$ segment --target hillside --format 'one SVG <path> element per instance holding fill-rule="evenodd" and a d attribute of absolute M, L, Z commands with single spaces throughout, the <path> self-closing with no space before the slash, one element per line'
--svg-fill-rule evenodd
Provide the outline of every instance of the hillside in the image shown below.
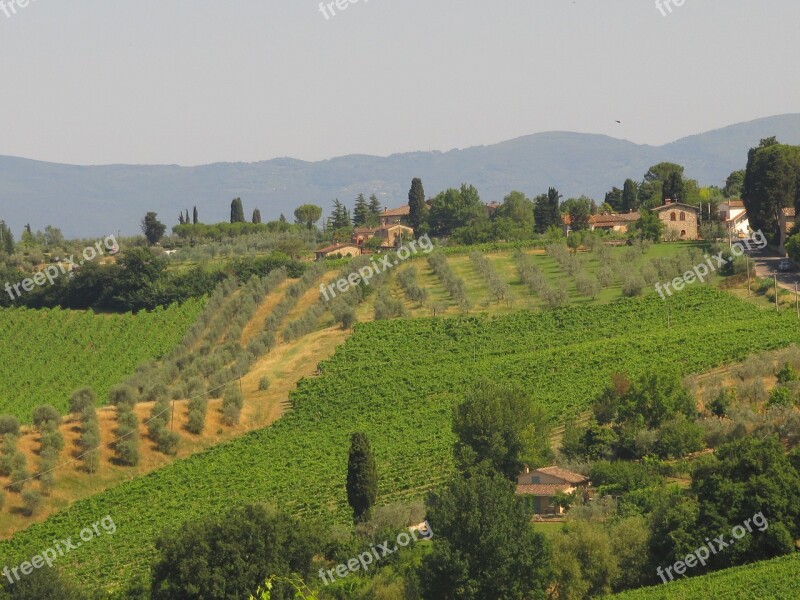
<path fill-rule="evenodd" d="M 703 576 L 688 578 L 662 585 L 645 588 L 612 596 L 618 600 L 693 600 L 703 598 L 724 598 L 734 600 L 790 600 L 800 597 L 800 581 L 797 577 L 797 572 L 800 567 L 800 554 L 795 554 L 716 572 Z"/>
<path fill-rule="evenodd" d="M 335 197 L 350 205 L 357 193 L 376 193 L 385 207 L 405 204 L 411 178 L 421 177 L 429 195 L 466 181 L 476 186 L 485 201 L 498 201 L 515 188 L 533 196 L 555 185 L 566 198 L 583 194 L 599 199 L 613 186 L 620 186 L 627 177 L 639 180 L 649 166 L 662 161 L 673 161 L 685 165 L 687 175 L 706 185 L 721 185 L 731 171 L 745 167 L 747 149 L 757 144 L 760 138 L 776 135 L 785 143 L 800 144 L 800 113 L 764 118 L 685 138 L 657 148 L 599 135 L 559 132 L 539 133 L 492 145 L 442 152 L 421 152 L 397 154 L 386 157 L 351 155 L 313 163 L 284 158 L 252 163 L 220 163 L 193 167 L 124 165 L 78 166 L 49 163 L 14 157 L 0 157 L 0 201 L 4 206 L 2 216 L 17 234 L 28 221 L 35 230 L 55 223 L 69 236 L 96 236 L 119 230 L 129 235 L 146 211 L 157 211 L 166 224 L 174 224 L 177 209 L 197 206 L 203 223 L 226 220 L 229 199 L 242 196 L 246 211 L 259 207 L 265 220 L 276 219 L 282 211 L 289 219 L 301 198 L 327 207 Z"/>
<path fill-rule="evenodd" d="M 529 382 L 536 401 L 554 416 L 579 411 L 602 387 L 611 371 L 623 370 L 635 375 L 647 371 L 654 362 L 668 362 L 681 355 L 676 365 L 683 375 L 741 359 L 750 352 L 784 346 L 796 341 L 796 317 L 788 312 L 778 315 L 703 287 L 685 291 L 673 304 L 674 314 L 685 315 L 680 332 L 665 326 L 661 301 L 653 295 L 608 306 L 572 307 L 545 313 L 514 312 L 505 316 L 384 321 L 362 324 L 332 358 L 320 365 L 321 375 L 303 380 L 291 397 L 294 409 L 270 428 L 259 430 L 77 503 L 0 545 L 2 556 L 24 556 L 56 535 L 69 536 L 99 514 L 112 514 L 119 531 L 65 558 L 62 565 L 73 578 L 92 576 L 93 586 L 106 587 L 120 582 L 122 564 L 132 571 L 143 571 L 153 554 L 153 539 L 164 527 L 220 511 L 233 502 L 261 501 L 266 498 L 293 513 L 317 515 L 328 521 L 347 521 L 345 496 L 343 483 L 349 432 L 358 427 L 372 438 L 379 471 L 382 502 L 417 498 L 452 471 L 450 413 L 456 390 L 485 375 Z M 742 318 L 732 323 L 718 320 L 719 310 L 739 314 Z M 710 349 L 705 341 L 711 337 L 717 342 Z"/>

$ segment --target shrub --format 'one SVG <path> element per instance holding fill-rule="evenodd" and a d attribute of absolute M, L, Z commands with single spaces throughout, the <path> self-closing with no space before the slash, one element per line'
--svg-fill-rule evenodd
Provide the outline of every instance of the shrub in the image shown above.
<path fill-rule="evenodd" d="M 176 433 L 163 427 L 158 437 L 157 446 L 159 451 L 165 454 L 171 455 L 175 455 L 180 441 L 180 436 Z"/>
<path fill-rule="evenodd" d="M 776 374 L 778 383 L 782 384 L 798 380 L 798 374 L 796 370 L 787 362 L 781 370 Z"/>
<path fill-rule="evenodd" d="M 789 407 L 793 405 L 793 397 L 790 389 L 782 385 L 777 385 L 770 393 L 768 403 L 769 406 L 778 406 Z"/>
<path fill-rule="evenodd" d="M 47 422 L 53 422 L 59 424 L 61 423 L 61 415 L 58 410 L 48 404 L 37 406 L 33 411 L 32 416 L 33 424 L 39 430 L 43 424 Z"/>
<path fill-rule="evenodd" d="M 118 385 L 111 388 L 109 392 L 109 403 L 119 409 L 133 409 L 136 403 L 137 395 L 134 389 L 127 385 Z"/>
<path fill-rule="evenodd" d="M 622 294 L 627 297 L 632 297 L 641 295 L 646 284 L 643 278 L 639 276 L 630 276 L 625 278 L 622 285 Z"/>
<path fill-rule="evenodd" d="M 96 395 L 90 388 L 85 387 L 77 390 L 71 395 L 69 402 L 69 412 L 75 414 L 82 413 L 87 406 L 94 407 L 96 400 Z"/>
<path fill-rule="evenodd" d="M 267 376 L 263 376 L 259 381 L 258 390 L 261 391 L 266 391 L 269 389 L 270 385 L 270 380 Z"/>
<path fill-rule="evenodd" d="M 207 401 L 205 397 L 197 397 L 191 399 L 188 404 L 189 412 L 188 422 L 185 428 L 192 433 L 197 434 L 201 434 L 204 428 L 207 409 Z"/>
<path fill-rule="evenodd" d="M 11 472 L 10 476 L 11 484 L 8 486 L 10 490 L 17 493 L 21 491 L 30 478 L 31 476 L 25 467 L 21 467 Z"/>
<path fill-rule="evenodd" d="M 11 434 L 16 436 L 19 435 L 20 424 L 17 418 L 12 415 L 0 415 L 0 435 Z"/>
<path fill-rule="evenodd" d="M 238 424 L 241 414 L 241 409 L 237 406 L 233 404 L 225 404 L 223 407 L 223 413 L 222 422 L 227 425 L 232 426 Z"/>
<path fill-rule="evenodd" d="M 28 489 L 22 492 L 22 498 L 24 509 L 23 507 L 24 513 L 28 516 L 36 515 L 41 509 L 43 507 L 44 501 L 43 495 L 37 490 Z"/>
<path fill-rule="evenodd" d="M 115 452 L 116 458 L 120 464 L 127 466 L 134 466 L 138 465 L 139 459 L 139 452 L 138 448 L 139 442 L 138 436 L 130 435 L 129 436 L 116 442 L 115 445 Z"/>
<path fill-rule="evenodd" d="M 658 437 L 654 449 L 657 455 L 662 458 L 679 458 L 691 453 L 704 449 L 705 435 L 703 427 L 681 416 L 664 424 L 658 431 Z"/>

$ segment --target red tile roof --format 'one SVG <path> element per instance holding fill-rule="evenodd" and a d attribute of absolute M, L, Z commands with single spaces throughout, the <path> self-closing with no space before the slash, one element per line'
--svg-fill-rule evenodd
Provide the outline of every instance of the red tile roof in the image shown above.
<path fill-rule="evenodd" d="M 340 243 L 338 244 L 334 244 L 318 250 L 316 250 L 316 254 L 324 253 L 326 254 L 346 247 L 355 249 L 360 251 L 360 249 L 355 245 L 351 243 Z"/>
<path fill-rule="evenodd" d="M 559 478 L 570 483 L 576 483 L 576 484 L 588 482 L 588 478 L 580 474 L 563 469 L 557 466 L 548 467 L 535 469 L 534 472 L 538 472 Z"/>
<path fill-rule="evenodd" d="M 566 484 L 525 484 L 525 485 L 516 485 L 516 493 L 539 496 L 553 496 L 560 492 L 565 492 L 573 486 Z"/>
<path fill-rule="evenodd" d="M 381 217 L 404 216 L 408 216 L 410 213 L 410 205 L 405 205 L 398 208 L 384 210 L 380 215 Z"/>
<path fill-rule="evenodd" d="M 640 212 L 630 212 L 628 213 L 619 213 L 591 215 L 589 219 L 590 224 L 598 225 L 599 224 L 611 224 L 619 222 L 632 222 L 640 220 Z"/>

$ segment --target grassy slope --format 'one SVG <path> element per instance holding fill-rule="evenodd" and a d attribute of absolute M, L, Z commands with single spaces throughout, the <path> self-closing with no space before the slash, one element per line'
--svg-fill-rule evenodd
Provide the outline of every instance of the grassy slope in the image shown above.
<path fill-rule="evenodd" d="M 794 600 L 800 597 L 800 579 L 796 576 L 800 565 L 800 554 L 796 553 L 791 555 L 716 572 L 703 576 L 677 580 L 666 585 L 644 588 L 613 596 L 620 600 L 688 600 L 724 598 L 734 600 Z"/>
<path fill-rule="evenodd" d="M 796 322 L 789 314 L 780 317 L 699 286 L 674 299 L 674 314 L 682 314 L 681 330 L 665 330 L 660 302 L 655 297 L 618 305 L 568 309 L 543 314 L 520 313 L 493 320 L 427 319 L 366 324 L 324 365 L 323 376 L 302 381 L 293 397 L 297 408 L 270 428 L 256 431 L 76 504 L 0 545 L 0 558 L 28 556 L 55 536 L 73 535 L 88 523 L 111 513 L 120 528 L 115 536 L 102 538 L 63 559 L 68 573 L 98 587 L 108 587 L 132 572 L 144 569 L 153 555 L 153 540 L 163 527 L 222 511 L 235 503 L 271 501 L 297 514 L 313 513 L 332 521 L 346 521 L 346 504 L 343 484 L 349 433 L 357 428 L 366 431 L 373 442 L 381 478 L 380 487 L 383 502 L 417 497 L 452 472 L 450 410 L 457 391 L 481 375 L 522 382 L 537 400 L 559 415 L 580 409 L 604 384 L 609 372 L 622 369 L 638 375 L 660 362 L 674 364 L 683 375 L 741 358 L 751 351 L 782 346 L 798 340 Z M 720 312 L 741 317 L 734 323 L 718 319 Z"/>

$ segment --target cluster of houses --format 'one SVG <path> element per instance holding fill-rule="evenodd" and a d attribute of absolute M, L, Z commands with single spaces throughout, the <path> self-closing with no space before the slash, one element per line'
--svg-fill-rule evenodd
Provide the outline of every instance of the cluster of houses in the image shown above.
<path fill-rule="evenodd" d="M 385 209 L 380 215 L 380 225 L 376 227 L 356 227 L 353 231 L 349 242 L 339 242 L 316 251 L 316 259 L 320 260 L 334 256 L 355 256 L 365 253 L 366 243 L 376 237 L 380 241 L 379 248 L 387 249 L 398 247 L 403 240 L 413 236 L 413 229 L 408 226 L 410 207 L 406 205 L 399 208 L 391 209 Z"/>
<path fill-rule="evenodd" d="M 407 205 L 397 208 L 384 210 L 380 216 L 380 225 L 376 227 L 358 227 L 353 230 L 351 238 L 348 242 L 339 242 L 316 251 L 316 256 L 318 260 L 333 256 L 355 256 L 365 253 L 365 244 L 370 240 L 377 237 L 380 241 L 379 248 L 390 248 L 397 247 L 401 241 L 413 235 L 413 229 L 408 226 L 409 207 Z M 667 199 L 662 206 L 653 209 L 665 226 L 665 238 L 677 240 L 699 240 L 699 225 L 701 218 L 701 208 Z M 720 221 L 732 237 L 744 238 L 752 234 L 743 200 L 729 200 L 718 205 Z M 641 218 L 641 213 L 636 211 L 625 213 L 610 213 L 591 215 L 589 219 L 589 228 L 593 231 L 598 230 L 624 234 Z M 785 208 L 780 213 L 780 229 L 784 239 L 795 223 L 795 208 Z M 563 228 L 566 236 L 572 231 L 569 214 L 563 216 Z M 490 215 L 500 205 L 494 202 L 486 205 Z"/>

